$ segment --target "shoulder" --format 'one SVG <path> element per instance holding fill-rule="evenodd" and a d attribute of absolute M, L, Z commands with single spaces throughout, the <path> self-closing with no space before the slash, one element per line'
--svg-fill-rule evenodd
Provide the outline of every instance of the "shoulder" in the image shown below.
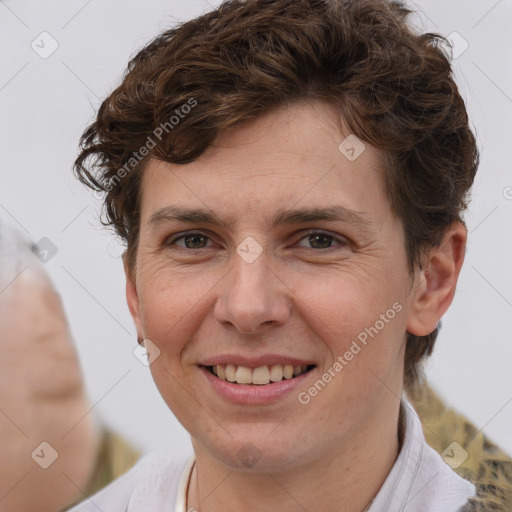
<path fill-rule="evenodd" d="M 449 464 L 453 458 L 452 465 L 460 456 L 456 448 L 457 444 L 453 443 L 444 450 L 445 459 L 426 442 L 420 420 L 414 408 L 409 402 L 405 401 L 408 418 L 408 426 L 410 437 L 408 451 L 410 459 L 405 465 L 410 476 L 411 482 L 410 491 L 406 493 L 405 510 L 420 511 L 424 510 L 449 511 L 457 510 L 468 502 L 468 499 L 475 495 L 475 484 L 463 478 L 455 472 Z"/>
<path fill-rule="evenodd" d="M 418 415 L 404 393 L 402 402 L 405 427 L 402 446 L 396 460 L 383 485 L 374 500 L 370 512 L 397 510 L 405 512 L 454 512 L 467 503 L 469 498 L 475 494 L 475 488 L 474 484 L 462 478 L 454 472 L 438 453 L 428 446 L 425 440 Z"/>
<path fill-rule="evenodd" d="M 167 508 L 171 510 L 176 498 L 181 476 L 191 457 L 176 457 L 170 449 L 151 453 L 145 456 L 129 471 L 92 496 L 87 497 L 80 503 L 67 512 L 98 512 L 98 510 L 113 511 L 141 512 L 145 510 L 158 510 Z"/>

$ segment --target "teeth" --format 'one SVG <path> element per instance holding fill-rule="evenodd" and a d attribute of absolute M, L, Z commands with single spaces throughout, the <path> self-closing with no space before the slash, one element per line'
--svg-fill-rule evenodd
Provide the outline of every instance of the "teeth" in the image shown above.
<path fill-rule="evenodd" d="M 293 376 L 293 366 L 291 365 L 285 365 L 283 371 L 283 377 L 286 379 L 291 379 Z"/>
<path fill-rule="evenodd" d="M 280 365 L 272 365 L 270 369 L 270 379 L 272 382 L 281 381 L 283 378 L 283 367 Z"/>
<path fill-rule="evenodd" d="M 286 379 L 290 379 L 303 373 L 307 370 L 307 365 L 281 365 L 263 366 L 253 369 L 243 366 L 236 366 L 231 363 L 226 365 L 216 365 L 211 367 L 214 374 L 220 378 L 229 382 L 234 382 L 241 384 L 265 385 L 271 382 L 277 382 Z"/>
<path fill-rule="evenodd" d="M 227 381 L 231 382 L 235 382 L 236 378 L 236 367 L 231 364 L 227 364 L 225 370 L 225 376 Z"/>
<path fill-rule="evenodd" d="M 239 366 L 236 372 L 236 377 L 235 379 L 237 383 L 242 384 L 251 384 L 252 382 L 252 373 L 250 368 L 242 366 Z"/>
<path fill-rule="evenodd" d="M 253 384 L 262 385 L 269 384 L 270 380 L 270 374 L 268 366 L 263 366 L 261 367 L 255 368 L 252 373 L 252 382 Z"/>

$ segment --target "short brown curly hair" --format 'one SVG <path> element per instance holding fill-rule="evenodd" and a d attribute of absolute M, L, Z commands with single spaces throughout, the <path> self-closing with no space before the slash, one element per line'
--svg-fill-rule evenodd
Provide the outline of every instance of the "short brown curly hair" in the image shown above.
<path fill-rule="evenodd" d="M 161 33 L 130 60 L 121 84 L 101 104 L 95 121 L 84 131 L 74 170 L 81 182 L 104 194 L 105 224 L 112 226 L 126 244 L 130 268 L 135 268 L 140 219 L 139 202 L 143 169 L 150 157 L 181 165 L 199 158 L 221 131 L 292 101 L 321 100 L 330 102 L 353 134 L 383 151 L 385 176 L 391 206 L 403 223 L 410 272 L 420 265 L 423 251 L 439 244 L 448 226 L 455 221 L 463 222 L 461 218 L 478 165 L 479 155 L 463 100 L 454 81 L 445 38 L 435 33 L 418 33 L 407 23 L 411 11 L 398 1 L 374 0 L 229 0 L 213 11 Z M 409 388 L 418 382 L 421 360 L 432 353 L 439 327 L 428 336 L 407 335 L 404 382 Z"/>

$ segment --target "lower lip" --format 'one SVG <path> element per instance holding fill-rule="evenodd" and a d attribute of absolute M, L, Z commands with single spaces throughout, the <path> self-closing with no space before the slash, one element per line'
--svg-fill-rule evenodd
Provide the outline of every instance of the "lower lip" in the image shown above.
<path fill-rule="evenodd" d="M 297 390 L 311 374 L 315 370 L 313 369 L 296 377 L 276 382 L 272 382 L 266 385 L 255 385 L 235 384 L 221 379 L 214 375 L 203 365 L 198 367 L 205 376 L 215 391 L 224 399 L 234 404 L 249 405 L 260 405 L 273 403 Z"/>

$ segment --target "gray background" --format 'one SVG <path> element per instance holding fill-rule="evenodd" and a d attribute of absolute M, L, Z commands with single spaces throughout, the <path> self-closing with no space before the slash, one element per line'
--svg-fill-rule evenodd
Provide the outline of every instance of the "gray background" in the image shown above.
<path fill-rule="evenodd" d="M 98 223 L 98 203 L 70 173 L 79 137 L 102 100 L 117 84 L 130 56 L 160 31 L 212 8 L 203 0 L 176 1 L 78 0 L 43 1 L 8 0 L 0 2 L 0 218 L 16 226 L 35 242 L 47 236 L 59 250 L 45 265 L 62 295 L 80 357 L 93 413 L 146 451 L 168 443 L 180 451 L 191 449 L 188 436 L 165 406 L 146 368 L 133 355 L 137 337 L 124 298 L 124 276 L 120 259 L 122 248 Z M 443 328 L 428 368 L 429 378 L 450 405 L 454 405 L 507 451 L 512 454 L 512 349 L 510 326 L 512 315 L 512 173 L 510 156 L 512 105 L 512 1 L 431 0 L 409 4 L 422 12 L 415 22 L 425 29 L 447 35 L 455 32 L 455 72 L 483 153 L 468 215 L 469 241 L 465 263 L 454 302 L 444 318 Z M 32 41 L 50 50 L 51 39 L 39 35 L 46 30 L 58 44 L 56 52 L 44 59 L 31 47 Z"/>

